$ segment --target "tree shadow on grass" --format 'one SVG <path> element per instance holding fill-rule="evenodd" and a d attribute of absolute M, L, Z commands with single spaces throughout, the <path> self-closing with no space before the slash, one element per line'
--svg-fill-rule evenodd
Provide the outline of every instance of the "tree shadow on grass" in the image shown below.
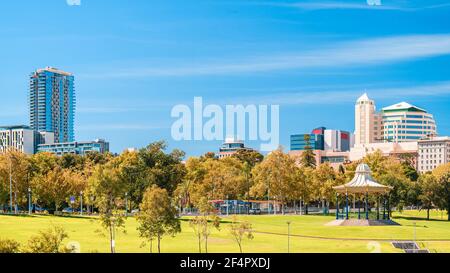
<path fill-rule="evenodd" d="M 436 219 L 430 218 L 428 221 L 425 217 L 413 216 L 399 216 L 397 215 L 392 218 L 405 220 L 412 221 L 421 221 L 438 222 L 448 222 L 450 223 L 448 220 L 444 219 Z"/>

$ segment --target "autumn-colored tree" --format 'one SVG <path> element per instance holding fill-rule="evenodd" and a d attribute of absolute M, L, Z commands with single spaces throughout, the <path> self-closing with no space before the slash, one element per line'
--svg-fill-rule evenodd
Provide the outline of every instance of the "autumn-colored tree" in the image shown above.
<path fill-rule="evenodd" d="M 137 220 L 139 224 L 138 230 L 141 237 L 150 241 L 150 252 L 152 252 L 152 242 L 156 237 L 157 241 L 157 245 L 158 253 L 161 253 L 161 246 L 160 248 L 162 237 L 168 235 L 173 236 L 177 233 L 181 232 L 181 228 L 180 221 L 177 216 L 176 208 L 173 206 L 172 201 L 165 189 L 158 188 L 155 184 L 145 192 L 143 200 L 140 206 L 140 211 L 137 217 Z"/>
<path fill-rule="evenodd" d="M 450 163 L 449 163 L 442 165 L 437 168 L 433 171 L 433 175 L 434 175 L 436 179 L 438 184 L 438 188 L 436 193 L 437 197 L 437 206 L 442 210 L 446 210 L 448 215 L 448 221 L 450 221 Z"/>
<path fill-rule="evenodd" d="M 243 253 L 242 244 L 244 239 L 252 240 L 254 238 L 253 234 L 252 225 L 251 223 L 247 221 L 243 221 L 241 222 L 234 216 L 230 225 L 230 233 L 231 235 L 238 245 L 240 250 L 240 253 Z"/>
<path fill-rule="evenodd" d="M 431 219 L 430 218 L 430 210 L 434 208 L 438 196 L 437 192 L 439 189 L 439 185 L 437 181 L 436 177 L 431 174 L 424 174 L 420 177 L 419 182 L 420 186 L 421 184 L 421 192 L 419 196 L 419 200 L 421 201 L 422 207 L 423 208 L 427 210 L 427 220 Z"/>
<path fill-rule="evenodd" d="M 260 198 L 266 197 L 275 199 L 277 201 L 281 202 L 283 214 L 284 212 L 284 206 L 286 202 L 294 199 L 294 193 L 293 189 L 297 186 L 297 171 L 298 169 L 293 158 L 283 152 L 280 147 L 280 149 L 274 151 L 267 156 L 263 162 L 259 164 L 253 169 L 252 173 L 254 181 L 254 184 L 251 190 L 251 194 Z"/>
<path fill-rule="evenodd" d="M 54 169 L 49 171 L 45 174 L 38 174 L 34 177 L 32 182 L 35 194 L 40 202 L 49 205 L 53 204 L 56 212 L 60 210 L 62 204 L 72 195 L 76 195 L 75 194 L 76 189 L 81 185 L 80 178 L 77 173 L 70 170 L 64 169 L 60 167 L 55 167 Z"/>

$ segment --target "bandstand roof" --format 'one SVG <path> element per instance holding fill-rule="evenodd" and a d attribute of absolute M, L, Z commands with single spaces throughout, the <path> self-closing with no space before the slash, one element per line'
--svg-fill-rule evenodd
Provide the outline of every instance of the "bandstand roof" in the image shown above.
<path fill-rule="evenodd" d="M 393 187 L 383 185 L 376 182 L 372 177 L 370 167 L 366 164 L 360 164 L 356 170 L 355 177 L 348 183 L 344 185 L 333 187 L 338 193 L 387 193 L 391 191 Z"/>

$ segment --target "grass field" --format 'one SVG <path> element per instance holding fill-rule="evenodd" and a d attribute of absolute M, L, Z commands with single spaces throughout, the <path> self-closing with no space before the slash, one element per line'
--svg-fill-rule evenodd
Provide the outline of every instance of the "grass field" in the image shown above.
<path fill-rule="evenodd" d="M 324 225 L 333 220 L 334 216 L 243 216 L 239 218 L 252 222 L 254 231 L 254 240 L 244 242 L 243 247 L 244 252 L 261 253 L 282 253 L 287 252 L 287 221 L 291 221 L 291 252 L 326 253 L 359 253 L 370 252 L 378 248 L 382 252 L 401 252 L 391 246 L 390 240 L 412 240 L 414 236 L 414 223 L 416 223 L 416 234 L 421 246 L 433 252 L 443 252 L 450 253 L 450 222 L 445 221 L 447 216 L 437 212 L 432 212 L 432 220 L 425 221 L 425 212 L 411 211 L 406 211 L 401 214 L 395 214 L 395 220 L 402 226 L 364 227 L 332 227 Z M 0 216 L 0 239 L 10 238 L 25 244 L 31 236 L 36 234 L 40 230 L 46 229 L 52 225 L 59 225 L 65 228 L 70 237 L 67 242 L 78 242 L 81 246 L 81 252 L 109 252 L 108 238 L 96 218 L 91 218 L 40 216 L 24 217 Z M 196 239 L 186 219 L 182 220 L 182 232 L 174 238 L 164 238 L 162 242 L 162 252 L 169 253 L 194 253 L 198 252 Z M 137 224 L 134 218 L 129 218 L 126 223 L 126 233 L 118 233 L 116 246 L 118 252 L 126 253 L 149 252 L 149 247 L 142 248 L 140 239 L 136 230 Z M 232 253 L 240 250 L 229 234 L 228 221 L 225 217 L 220 231 L 213 230 L 209 242 L 209 252 Z"/>

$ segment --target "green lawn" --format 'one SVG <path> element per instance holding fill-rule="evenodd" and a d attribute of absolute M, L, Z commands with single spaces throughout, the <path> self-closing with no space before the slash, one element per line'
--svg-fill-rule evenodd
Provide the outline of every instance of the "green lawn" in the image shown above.
<path fill-rule="evenodd" d="M 378 248 L 382 252 L 400 252 L 391 246 L 390 241 L 398 239 L 412 240 L 414 235 L 414 221 L 417 226 L 416 230 L 417 240 L 421 241 L 422 246 L 429 249 L 433 252 L 445 252 L 450 253 L 450 222 L 442 221 L 441 216 L 445 220 L 447 216 L 437 212 L 432 212 L 432 220 L 428 222 L 424 219 L 426 212 L 408 211 L 401 214 L 395 214 L 395 220 L 402 226 L 366 227 L 335 227 L 325 226 L 326 223 L 333 220 L 334 216 L 244 216 L 240 218 L 251 222 L 255 231 L 254 240 L 244 242 L 244 252 L 266 253 L 287 252 L 287 221 L 291 221 L 291 252 L 335 253 L 348 252 L 370 252 Z M 109 252 L 109 241 L 96 218 L 70 218 L 47 216 L 22 217 L 0 216 L 0 238 L 12 238 L 26 245 L 27 240 L 39 230 L 45 229 L 52 225 L 62 225 L 70 235 L 68 242 L 74 241 L 80 243 L 82 252 Z M 173 238 L 164 238 L 162 245 L 162 252 L 171 252 L 184 253 L 197 252 L 197 241 L 186 219 L 182 223 L 182 233 Z M 116 244 L 118 252 L 130 253 L 141 252 L 149 252 L 148 247 L 141 249 L 141 241 L 136 230 L 137 224 L 134 218 L 128 218 L 126 225 L 126 233 L 119 233 Z M 209 252 L 239 252 L 238 247 L 229 234 L 227 223 L 223 223 L 220 231 L 213 231 L 209 243 Z"/>

